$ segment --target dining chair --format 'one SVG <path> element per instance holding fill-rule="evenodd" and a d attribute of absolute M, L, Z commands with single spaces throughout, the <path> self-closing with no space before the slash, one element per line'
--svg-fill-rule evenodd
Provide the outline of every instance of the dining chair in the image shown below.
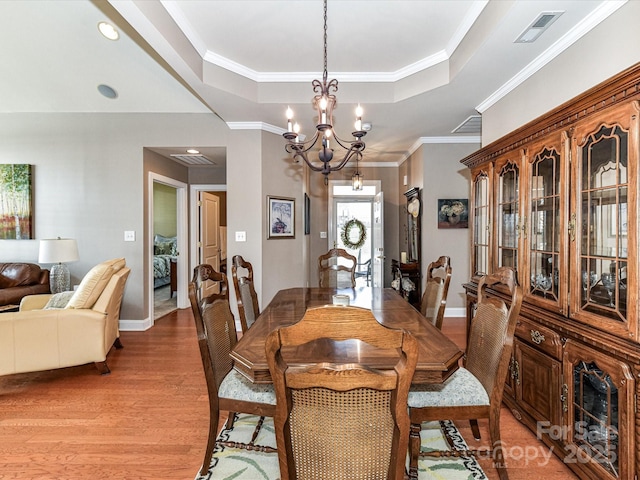
<path fill-rule="evenodd" d="M 426 271 L 426 276 L 425 289 L 421 301 L 421 313 L 435 326 L 441 330 L 445 312 L 448 291 L 452 273 L 450 261 L 450 257 L 446 256 L 440 256 L 435 262 L 431 262 Z"/>
<path fill-rule="evenodd" d="M 281 479 L 334 480 L 403 479 L 405 475 L 407 447 L 410 426 L 407 408 L 407 396 L 417 361 L 418 349 L 416 338 L 404 330 L 387 328 L 378 323 L 370 310 L 357 307 L 327 305 L 308 309 L 300 321 L 292 325 L 278 328 L 268 335 L 265 346 L 267 361 L 276 392 L 277 403 L 274 421 Z M 319 341 L 319 344 L 356 339 L 371 345 L 376 349 L 398 349 L 398 361 L 393 370 L 377 370 L 365 364 L 311 363 L 299 366 L 287 365 L 285 349 Z"/>
<path fill-rule="evenodd" d="M 412 386 L 408 396 L 408 403 L 411 422 L 411 432 L 409 445 L 410 463 L 410 479 L 418 479 L 418 456 L 461 456 L 478 455 L 478 450 L 453 450 L 445 452 L 420 452 L 420 432 L 422 422 L 441 420 L 470 420 L 475 438 L 479 439 L 477 418 L 488 418 L 491 447 L 483 452 L 492 458 L 501 480 L 508 479 L 500 435 L 500 413 L 504 386 L 513 345 L 513 337 L 522 301 L 522 289 L 517 283 L 515 272 L 511 267 L 501 267 L 492 274 L 482 277 L 478 287 L 478 298 L 471 326 L 464 367 L 460 368 L 442 384 Z M 487 296 L 486 291 L 487 287 L 502 289 L 510 295 L 509 307 L 500 298 Z"/>
<path fill-rule="evenodd" d="M 345 249 L 333 248 L 326 253 L 319 256 L 318 261 L 319 283 L 319 287 L 344 288 L 351 288 L 355 287 L 355 273 L 357 262 L 356 257 L 348 253 Z"/>
<path fill-rule="evenodd" d="M 354 273 L 355 279 L 364 277 L 368 287 L 370 285 L 371 275 L 371 258 L 366 261 L 358 264 L 355 272 Z"/>
<path fill-rule="evenodd" d="M 216 443 L 225 446 L 268 452 L 274 452 L 273 448 L 253 444 L 262 425 L 262 417 L 257 425 L 251 441 L 246 444 L 228 443 L 217 439 L 220 410 L 228 412 L 227 428 L 232 428 L 236 412 L 273 417 L 275 413 L 275 393 L 271 384 L 254 384 L 232 368 L 230 353 L 237 341 L 235 322 L 229 306 L 227 278 L 225 274 L 215 271 L 211 265 L 203 264 L 195 267 L 193 278 L 189 285 L 189 297 L 195 321 L 199 348 L 205 374 L 209 400 L 210 412 L 208 441 L 200 474 L 204 475 L 208 470 Z M 202 283 L 208 280 L 220 283 L 220 293 L 201 297 Z"/>
<path fill-rule="evenodd" d="M 232 257 L 232 275 L 236 297 L 242 332 L 246 332 L 252 325 L 260 314 L 258 301 L 254 286 L 253 268 L 251 263 L 246 261 L 239 254 Z M 246 275 L 239 276 L 239 269 L 246 270 Z"/>

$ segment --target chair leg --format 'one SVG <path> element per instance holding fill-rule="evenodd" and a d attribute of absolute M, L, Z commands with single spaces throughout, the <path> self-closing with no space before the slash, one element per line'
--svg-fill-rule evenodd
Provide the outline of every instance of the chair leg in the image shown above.
<path fill-rule="evenodd" d="M 474 436 L 475 440 L 480 440 L 481 438 L 480 429 L 479 431 L 478 421 L 475 419 L 470 419 L 469 421 L 473 436 Z"/>
<path fill-rule="evenodd" d="M 412 480 L 418 480 L 418 464 L 420 449 L 421 442 L 420 438 L 421 424 L 416 424 L 412 423 L 410 427 L 409 448 L 409 478 Z"/>
<path fill-rule="evenodd" d="M 212 405 L 210 405 L 210 417 L 208 439 L 202 466 L 199 475 L 204 476 L 207 472 L 210 466 L 214 448 L 215 447 L 218 433 L 219 415 L 219 411 Z M 231 411 L 229 415 L 235 415 Z"/>
<path fill-rule="evenodd" d="M 235 420 L 235 416 L 236 416 L 235 412 L 228 412 L 228 417 L 225 426 L 225 428 L 229 430 L 233 428 Z"/>
<path fill-rule="evenodd" d="M 117 337 L 114 342 L 113 346 L 117 349 L 122 349 L 123 347 L 123 343 L 122 345 L 121 341 L 119 337 Z"/>
<path fill-rule="evenodd" d="M 94 362 L 95 365 L 101 375 L 106 375 L 111 373 L 106 361 L 101 361 L 103 362 Z"/>
<path fill-rule="evenodd" d="M 490 434 L 494 465 L 498 472 L 500 480 L 508 480 L 508 476 L 504 454 L 503 446 L 501 441 L 500 432 L 500 419 L 499 414 L 490 415 L 489 422 L 489 426 Z"/>

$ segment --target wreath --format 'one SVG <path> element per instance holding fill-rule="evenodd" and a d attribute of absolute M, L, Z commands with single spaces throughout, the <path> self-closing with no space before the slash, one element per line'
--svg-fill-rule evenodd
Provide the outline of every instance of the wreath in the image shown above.
<path fill-rule="evenodd" d="M 342 229 L 341 234 L 341 239 L 344 246 L 351 249 L 357 249 L 361 248 L 364 244 L 366 240 L 367 235 L 365 226 L 359 219 L 353 219 L 346 222 Z M 354 228 L 358 228 L 358 238 L 354 241 L 351 240 L 351 233 Z"/>

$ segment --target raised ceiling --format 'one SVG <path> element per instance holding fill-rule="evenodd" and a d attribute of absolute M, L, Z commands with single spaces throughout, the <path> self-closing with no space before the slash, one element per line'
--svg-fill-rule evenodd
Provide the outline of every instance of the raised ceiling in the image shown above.
<path fill-rule="evenodd" d="M 215 112 L 232 128 L 260 128 L 280 134 L 283 130 L 287 105 L 291 106 L 306 135 L 313 132 L 311 79 L 321 78 L 323 63 L 323 5 L 321 0 L 193 0 L 31 1 L 0 1 L 0 40 L 4 46 L 0 55 L 0 112 Z M 335 129 L 344 138 L 352 131 L 354 106 L 360 102 L 366 111 L 362 120 L 373 125 L 366 139 L 365 161 L 397 165 L 422 142 L 478 142 L 479 132 L 471 128 L 453 133 L 462 123 L 482 112 L 626 2 L 558 0 L 511 1 L 328 0 L 328 76 L 339 81 Z M 533 44 L 513 42 L 542 12 L 561 14 Z M 119 41 L 108 41 L 98 33 L 97 23 L 108 18 L 122 33 Z M 114 101 L 98 95 L 97 84 L 108 84 L 119 93 Z"/>

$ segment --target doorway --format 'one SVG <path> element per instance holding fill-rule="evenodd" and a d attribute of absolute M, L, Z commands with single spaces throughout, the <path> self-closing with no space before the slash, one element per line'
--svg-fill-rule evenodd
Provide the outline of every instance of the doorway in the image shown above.
<path fill-rule="evenodd" d="M 150 260 L 149 265 L 149 317 L 151 326 L 160 317 L 178 308 L 186 308 L 186 256 L 181 256 L 181 252 L 186 252 L 186 184 L 170 178 L 149 171 L 148 191 L 149 195 L 149 223 L 148 227 Z"/>
<path fill-rule="evenodd" d="M 354 191 L 349 181 L 329 181 L 329 248 L 343 248 L 357 259 L 356 274 L 356 286 L 383 286 L 384 256 L 382 213 L 382 193 L 380 189 L 380 181 L 365 181 L 362 191 Z"/>

